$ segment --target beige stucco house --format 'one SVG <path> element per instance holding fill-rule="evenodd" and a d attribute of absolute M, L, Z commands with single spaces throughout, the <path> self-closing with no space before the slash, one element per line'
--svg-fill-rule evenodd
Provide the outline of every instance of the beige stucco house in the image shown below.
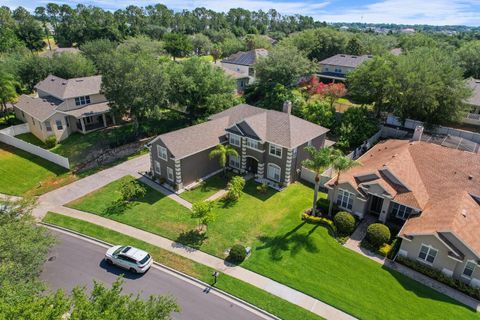
<path fill-rule="evenodd" d="M 334 81 L 345 81 L 348 73 L 352 71 L 364 62 L 372 58 L 372 55 L 356 55 L 338 54 L 331 57 L 325 59 L 319 62 L 319 69 L 318 76 L 321 78 Z"/>
<path fill-rule="evenodd" d="M 95 76 L 69 79 L 67 80 L 51 75 L 50 75 L 35 86 L 36 92 L 36 96 L 23 95 L 19 97 L 18 102 L 14 103 L 14 108 L 17 118 L 28 124 L 31 132 L 41 140 L 44 141 L 50 136 L 54 135 L 58 141 L 63 140 L 74 132 L 79 132 L 84 134 L 114 124 L 115 120 L 110 111 L 107 100 L 104 95 L 100 93 L 101 87 L 101 75 Z"/>
<path fill-rule="evenodd" d="M 402 240 L 399 254 L 440 270 L 445 274 L 462 280 L 474 286 L 480 286 L 480 269 L 478 265 L 480 258 L 480 185 L 480 155 L 421 141 L 389 140 L 376 145 L 358 159 L 362 165 L 351 169 L 341 175 L 337 185 L 334 178 L 326 184 L 328 195 L 342 210 L 348 211 L 362 218 L 366 215 L 373 215 L 383 222 L 402 226 L 398 235 Z"/>

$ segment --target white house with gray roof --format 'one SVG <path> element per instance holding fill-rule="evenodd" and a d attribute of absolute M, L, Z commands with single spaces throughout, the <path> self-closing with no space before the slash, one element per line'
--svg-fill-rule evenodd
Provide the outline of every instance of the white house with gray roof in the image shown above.
<path fill-rule="evenodd" d="M 209 153 L 219 144 L 228 144 L 236 149 L 239 157 L 229 157 L 227 166 L 238 173 L 253 173 L 258 180 L 280 188 L 299 178 L 301 171 L 301 162 L 308 157 L 304 147 L 311 145 L 317 148 L 324 147 L 327 129 L 299 118 L 291 114 L 291 103 L 285 103 L 283 112 L 264 109 L 245 104 L 238 105 L 211 116 L 207 122 L 160 135 L 149 144 L 151 159 L 151 175 L 159 182 L 168 184 L 176 190 L 183 190 L 196 182 L 221 170 L 217 159 L 209 159 Z"/>
<path fill-rule="evenodd" d="M 247 80 L 247 83 L 244 85 L 251 83 L 255 80 L 255 64 L 260 58 L 268 56 L 268 50 L 264 49 L 256 49 L 244 52 L 238 52 L 222 60 L 221 61 L 221 67 L 230 75 L 234 74 L 234 77 L 243 81 Z M 241 87 L 242 91 L 243 91 L 244 87 Z"/>
<path fill-rule="evenodd" d="M 14 105 L 14 109 L 17 117 L 28 124 L 31 132 L 41 140 L 44 141 L 50 136 L 54 135 L 58 141 L 63 140 L 74 132 L 79 132 L 85 134 L 98 129 L 106 127 L 115 123 L 115 120 L 110 111 L 107 100 L 104 95 L 100 93 L 102 79 L 100 75 L 87 77 L 75 78 L 66 80 L 49 74 L 47 78 L 41 81 L 35 86 L 36 92 L 35 96 L 22 95 Z"/>
<path fill-rule="evenodd" d="M 371 55 L 358 55 L 337 54 L 337 55 L 330 57 L 319 62 L 319 70 L 318 77 L 326 79 L 336 81 L 345 81 L 348 73 L 352 71 L 364 62 L 372 58 Z"/>

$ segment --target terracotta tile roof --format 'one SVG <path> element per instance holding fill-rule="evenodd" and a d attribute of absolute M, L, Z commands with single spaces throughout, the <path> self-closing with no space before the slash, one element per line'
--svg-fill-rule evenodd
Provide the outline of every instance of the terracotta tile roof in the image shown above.
<path fill-rule="evenodd" d="M 480 202 L 474 198 L 480 196 L 480 155 L 420 141 L 414 142 L 403 140 L 390 140 L 377 144 L 359 159 L 362 165 L 341 174 L 340 183 L 349 182 L 356 188 L 360 188 L 362 184 L 357 178 L 363 174 L 377 173 L 378 179 L 371 180 L 367 183 L 378 183 L 383 186 L 390 186 L 385 188 L 393 196 L 393 201 L 421 209 L 421 214 L 408 219 L 401 231 L 401 235 L 408 236 L 441 232 L 445 233 L 450 232 L 466 244 L 480 256 L 480 237 L 478 233 L 480 229 Z M 382 168 L 388 168 L 404 186 L 400 186 L 392 182 L 392 178 L 379 173 Z M 332 184 L 333 179 L 327 183 Z"/>
<path fill-rule="evenodd" d="M 226 130 L 283 146 L 289 148 L 293 148 L 328 132 L 327 129 L 286 113 L 277 111 L 264 109 L 245 104 L 241 104 L 211 116 L 207 122 L 171 132 L 161 135 L 154 139 L 151 143 L 159 139 L 166 145 L 175 158 L 180 159 L 190 155 L 215 146 L 220 142 L 221 137 L 225 135 Z"/>
<path fill-rule="evenodd" d="M 57 98 L 62 100 L 81 96 L 97 94 L 100 93 L 102 79 L 101 75 L 68 79 L 68 80 L 53 75 L 49 75 L 47 78 L 39 82 L 35 87 L 37 89 L 45 92 Z"/>

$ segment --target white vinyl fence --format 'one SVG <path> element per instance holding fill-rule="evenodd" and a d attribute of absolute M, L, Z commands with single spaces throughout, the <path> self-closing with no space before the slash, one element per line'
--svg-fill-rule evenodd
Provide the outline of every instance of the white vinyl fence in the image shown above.
<path fill-rule="evenodd" d="M 24 141 L 14 137 L 17 135 L 30 132 L 27 124 L 22 124 L 13 126 L 0 130 L 0 142 L 13 146 L 17 148 L 45 159 L 67 169 L 70 169 L 69 159 L 54 153 L 47 150 Z"/>

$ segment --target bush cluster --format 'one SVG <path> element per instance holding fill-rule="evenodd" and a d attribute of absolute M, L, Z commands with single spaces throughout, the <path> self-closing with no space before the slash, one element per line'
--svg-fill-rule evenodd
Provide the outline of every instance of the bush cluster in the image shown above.
<path fill-rule="evenodd" d="M 307 214 L 308 213 L 303 213 L 302 215 L 302 219 L 309 222 L 313 223 L 317 223 L 325 226 L 331 228 L 335 234 L 337 233 L 337 229 L 333 221 L 327 218 L 319 216 L 315 216 Z"/>
<path fill-rule="evenodd" d="M 376 223 L 369 225 L 367 229 L 367 233 L 365 238 L 367 242 L 377 249 L 381 247 L 384 243 L 386 243 L 390 240 L 391 234 L 389 228 L 385 225 L 381 223 Z"/>
<path fill-rule="evenodd" d="M 406 266 L 411 268 L 427 276 L 447 285 L 460 291 L 480 301 L 480 288 L 476 288 L 471 286 L 464 282 L 458 279 L 455 279 L 451 277 L 446 275 L 441 271 L 421 263 L 417 261 L 412 260 L 402 256 L 398 256 L 396 261 L 401 263 Z"/>
<path fill-rule="evenodd" d="M 236 245 L 233 245 L 229 252 L 229 256 L 228 256 L 227 260 L 233 263 L 237 263 L 238 264 L 244 261 L 247 255 L 246 248 L 242 245 L 238 244 L 234 244 Z"/>
<path fill-rule="evenodd" d="M 231 201 L 236 201 L 241 197 L 243 189 L 245 185 L 245 180 L 243 177 L 239 176 L 234 176 L 230 181 L 227 186 L 228 193 L 227 191 L 227 193 L 226 198 Z"/>
<path fill-rule="evenodd" d="M 334 222 L 339 234 L 344 235 L 350 235 L 354 232 L 356 222 L 354 217 L 351 213 L 344 211 L 339 211 L 334 217 Z"/>
<path fill-rule="evenodd" d="M 56 146 L 57 142 L 55 135 L 51 135 L 47 137 L 45 141 L 45 144 L 48 149 L 50 149 Z"/>

